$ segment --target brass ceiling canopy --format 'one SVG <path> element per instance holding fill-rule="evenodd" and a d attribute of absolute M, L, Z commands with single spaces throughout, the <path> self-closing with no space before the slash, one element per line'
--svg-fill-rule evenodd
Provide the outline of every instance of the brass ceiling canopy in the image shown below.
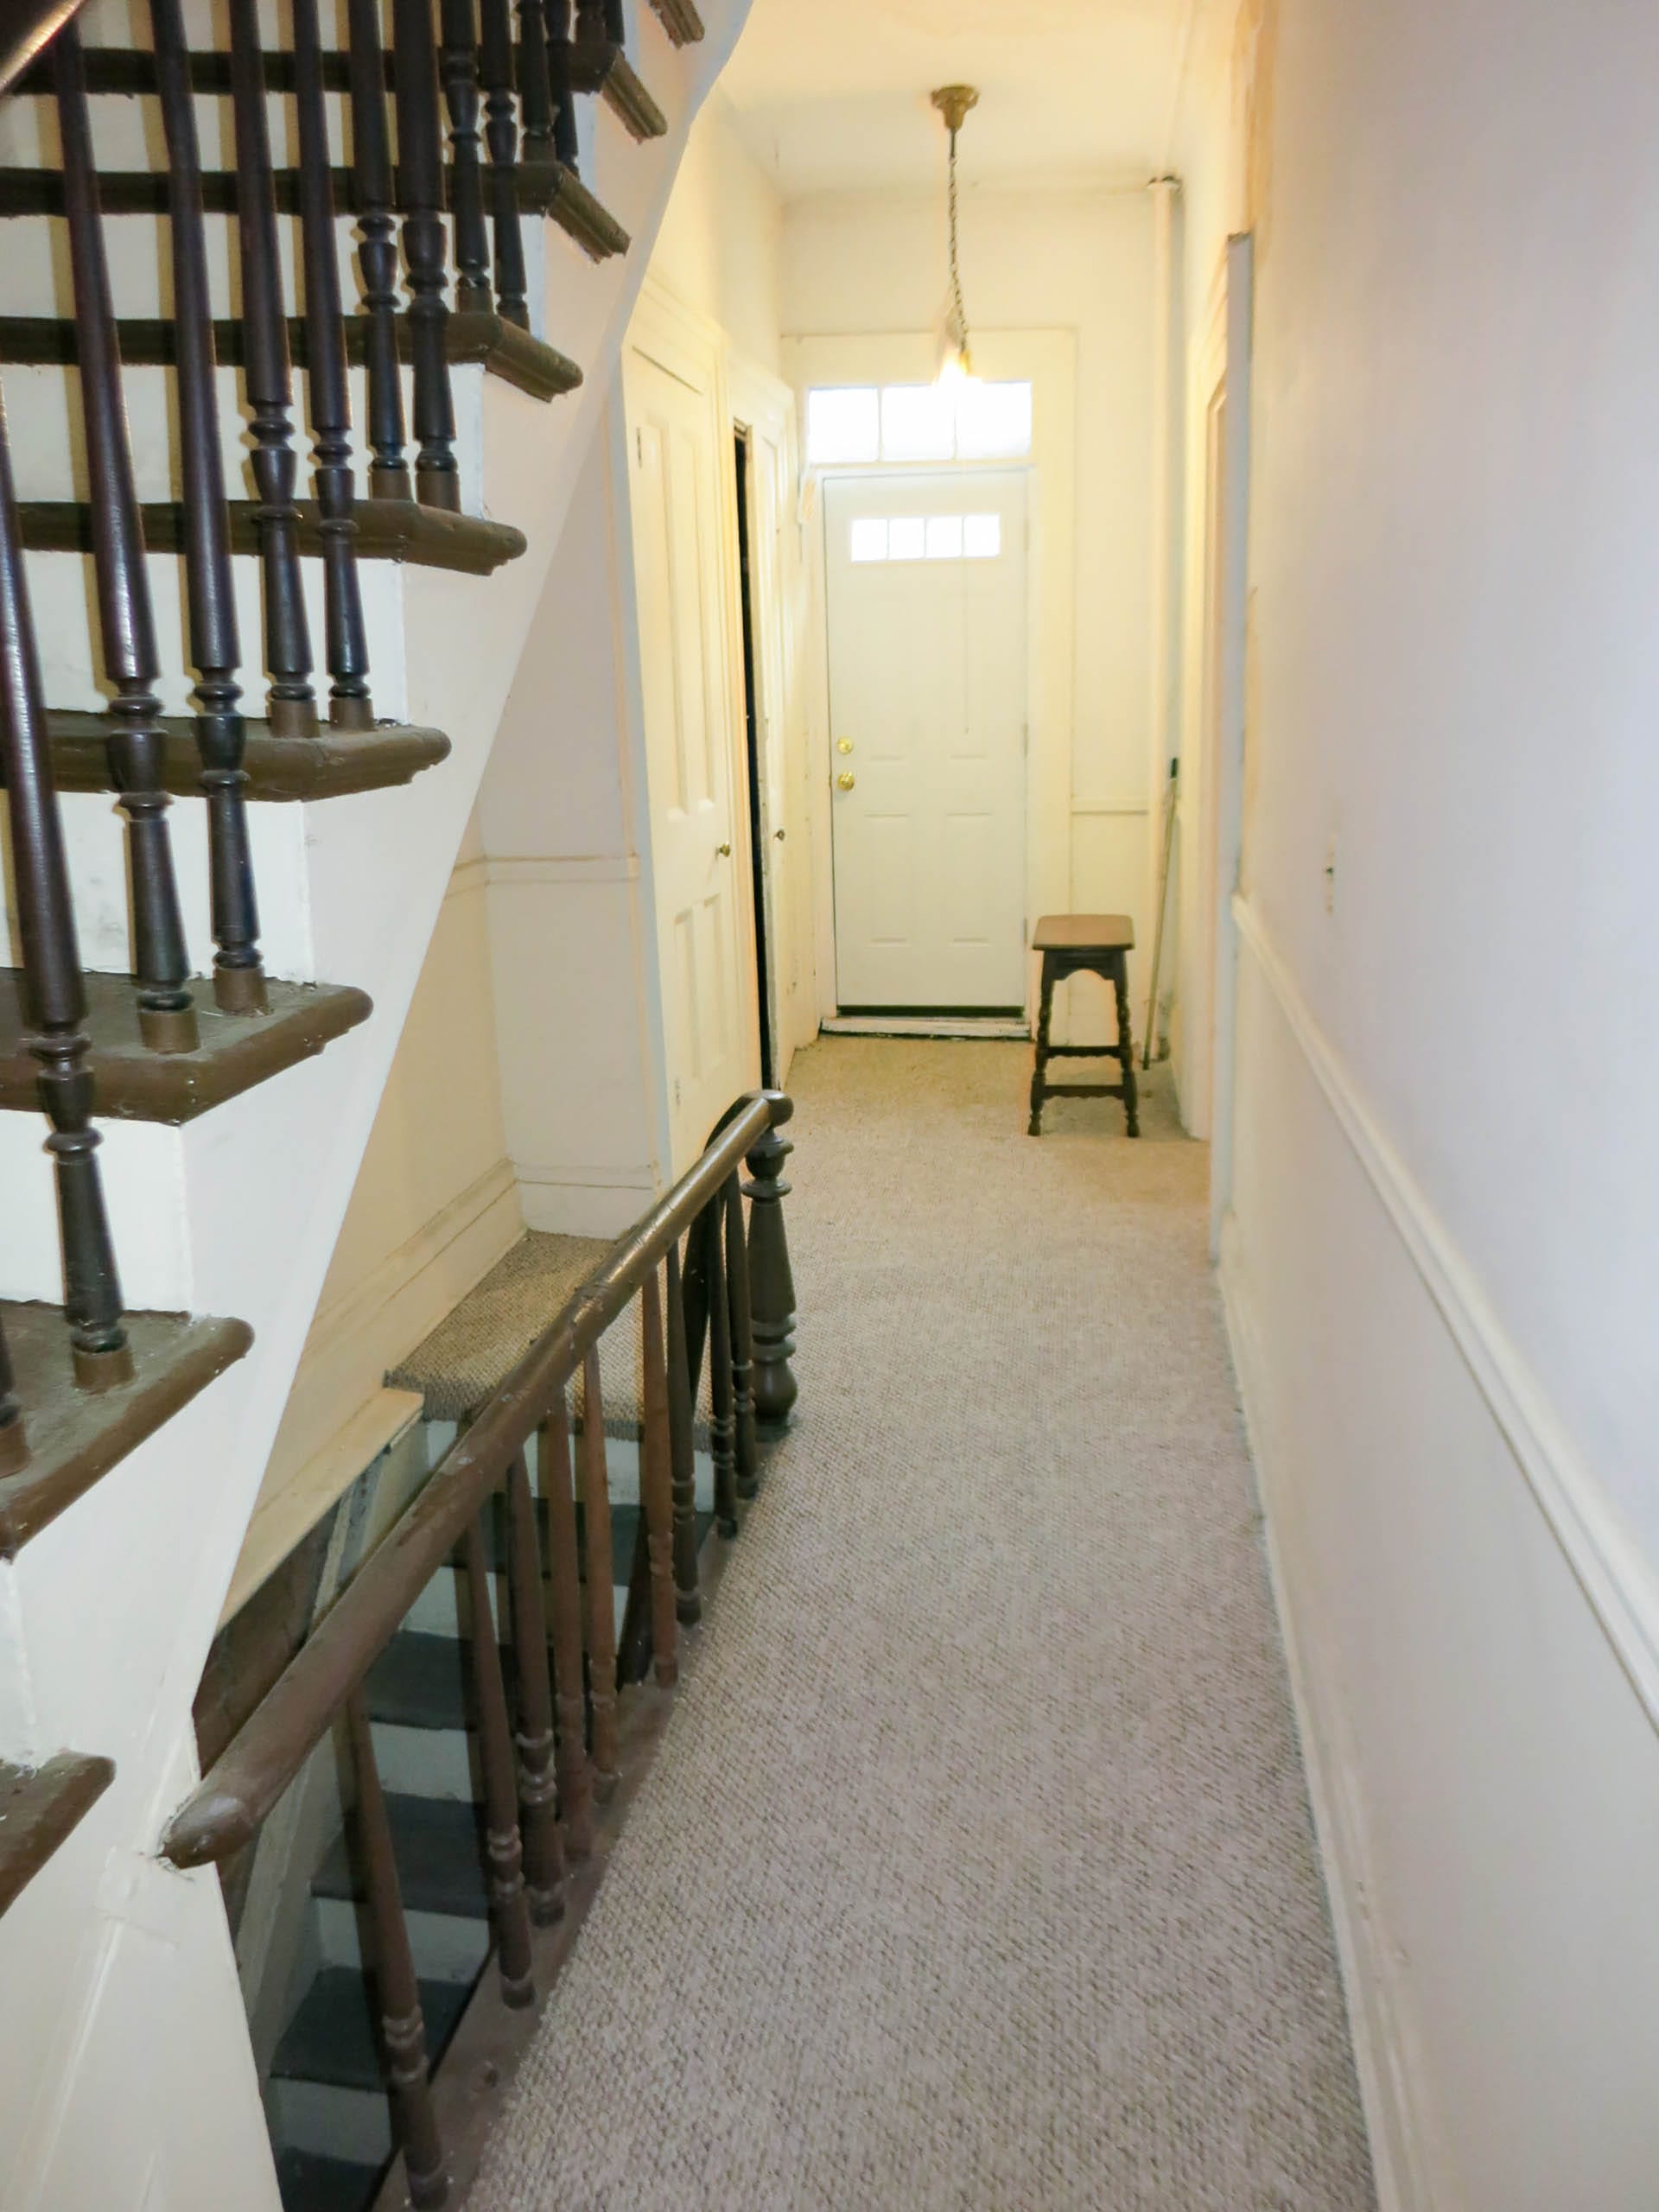
<path fill-rule="evenodd" d="M 979 96 L 976 87 L 958 84 L 935 88 L 931 96 L 932 105 L 944 117 L 947 129 L 953 134 L 960 130 L 967 114 L 977 103 Z"/>

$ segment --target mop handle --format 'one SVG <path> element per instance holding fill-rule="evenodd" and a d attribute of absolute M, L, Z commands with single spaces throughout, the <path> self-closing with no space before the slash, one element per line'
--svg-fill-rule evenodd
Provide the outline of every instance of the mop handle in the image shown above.
<path fill-rule="evenodd" d="M 1149 1069 L 1152 1052 L 1174 823 L 1179 758 L 1172 758 L 1166 790 L 1165 830 L 1147 1010 L 1143 1047 L 1143 1071 Z"/>

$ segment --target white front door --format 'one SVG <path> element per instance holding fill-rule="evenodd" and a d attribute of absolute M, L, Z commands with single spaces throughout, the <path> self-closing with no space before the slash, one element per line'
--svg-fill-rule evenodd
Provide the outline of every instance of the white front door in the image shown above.
<path fill-rule="evenodd" d="M 652 884 L 658 940 L 673 1171 L 679 1173 L 700 1153 L 714 1124 L 739 1094 L 759 1083 L 759 1055 L 746 918 L 740 903 L 748 887 L 747 820 L 740 824 L 735 785 L 736 722 L 726 652 L 725 536 L 721 525 L 724 450 L 712 382 L 689 382 L 634 346 L 626 354 L 625 385 L 632 480 L 631 505 L 651 824 Z"/>
<path fill-rule="evenodd" d="M 997 471 L 830 479 L 824 495 L 837 998 L 842 1010 L 1020 1009 L 1026 999 L 1027 480 L 1023 471 Z"/>

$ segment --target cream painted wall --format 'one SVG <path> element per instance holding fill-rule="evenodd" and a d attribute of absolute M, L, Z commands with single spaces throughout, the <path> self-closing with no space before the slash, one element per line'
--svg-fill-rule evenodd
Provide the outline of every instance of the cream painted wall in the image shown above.
<path fill-rule="evenodd" d="M 1659 1080 L 1659 1035 L 1643 1017 L 1655 976 L 1659 664 L 1650 364 L 1659 340 L 1659 156 L 1650 123 L 1659 26 L 1617 0 L 1512 13 L 1500 38 L 1484 0 L 1407 0 L 1383 16 L 1349 0 L 1287 0 L 1245 11 L 1211 118 L 1241 125 L 1194 201 L 1189 274 L 1204 283 L 1228 221 L 1253 225 L 1256 254 L 1245 835 L 1232 1211 L 1224 1230 L 1224 1274 L 1354 2004 L 1385 2204 L 1486 2212 L 1648 2212 L 1659 2171 L 1659 1932 L 1652 1872 L 1659 1808 L 1659 1489 L 1653 1482 L 1659 1190 L 1646 1103 Z"/>
<path fill-rule="evenodd" d="M 665 287 L 723 331 L 730 346 L 748 360 L 774 374 L 779 373 L 784 210 L 776 188 L 748 153 L 736 133 L 728 104 L 716 90 L 701 111 L 691 132 L 650 264 L 652 282 Z"/>
<path fill-rule="evenodd" d="M 1147 833 L 1152 602 L 1147 575 L 1153 493 L 1150 318 L 1154 275 L 1151 204 L 1145 191 L 1000 192 L 966 192 L 961 218 L 963 275 L 970 323 L 982 332 L 1063 330 L 1075 333 L 1076 384 L 1073 664 L 1071 674 L 1069 902 L 1075 908 L 1128 910 L 1136 921 L 1135 1022 L 1142 1021 L 1141 983 L 1153 922 Z M 931 329 L 943 290 L 944 216 L 938 194 L 850 194 L 799 201 L 785 212 L 783 315 L 791 337 L 881 335 Z"/>

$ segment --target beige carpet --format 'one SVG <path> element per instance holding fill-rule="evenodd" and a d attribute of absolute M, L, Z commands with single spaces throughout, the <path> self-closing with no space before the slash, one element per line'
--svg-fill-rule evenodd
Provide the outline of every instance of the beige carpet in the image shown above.
<path fill-rule="evenodd" d="M 800 1424 L 772 1458 L 668 1732 L 469 2202 L 469 2212 L 1358 2212 L 1374 2201 L 1340 1993 L 1235 1399 L 1204 1249 L 1205 1153 L 1180 1139 L 1156 1074 L 1138 1145 L 1110 1103 L 1056 1105 L 1052 1136 L 1024 1136 L 1027 1047 L 834 1039 L 797 1058 L 791 1225 L 800 1313 Z"/>

